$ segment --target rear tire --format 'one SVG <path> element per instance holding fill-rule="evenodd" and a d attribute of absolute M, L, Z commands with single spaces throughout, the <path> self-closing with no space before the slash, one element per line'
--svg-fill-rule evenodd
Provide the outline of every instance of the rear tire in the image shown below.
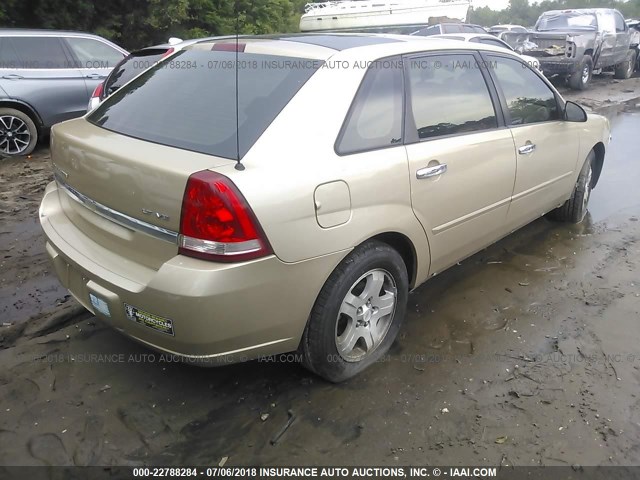
<path fill-rule="evenodd" d="M 398 252 L 386 244 L 378 241 L 370 241 L 358 247 L 346 257 L 331 275 L 323 287 L 316 301 L 302 339 L 302 352 L 304 356 L 304 366 L 330 382 L 341 382 L 353 377 L 378 360 L 390 348 L 398 333 L 405 315 L 408 296 L 408 277 L 406 265 Z"/>
<path fill-rule="evenodd" d="M 636 61 L 636 52 L 630 49 L 624 61 L 620 63 L 615 66 L 615 72 L 614 77 L 617 79 L 628 79 L 632 76 L 635 69 Z"/>
<path fill-rule="evenodd" d="M 595 151 L 591 151 L 587 158 L 578 178 L 570 199 L 565 202 L 562 206 L 551 212 L 550 217 L 559 221 L 574 223 L 581 223 L 584 219 L 588 210 L 588 204 L 593 186 L 593 171 L 596 159 Z"/>
<path fill-rule="evenodd" d="M 569 85 L 571 89 L 578 90 L 585 90 L 588 86 L 592 79 L 594 66 L 592 57 L 588 55 L 585 55 L 580 63 L 579 67 L 569 78 Z"/>
<path fill-rule="evenodd" d="M 38 131 L 36 125 L 30 117 L 21 111 L 9 108 L 0 108 L 0 156 L 12 157 L 10 156 L 28 155 L 34 151 L 38 141 Z"/>

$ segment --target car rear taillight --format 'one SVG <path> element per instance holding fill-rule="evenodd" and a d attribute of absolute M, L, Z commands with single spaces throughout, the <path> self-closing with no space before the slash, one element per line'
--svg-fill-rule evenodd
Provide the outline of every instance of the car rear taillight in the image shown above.
<path fill-rule="evenodd" d="M 167 51 L 161 56 L 161 60 L 167 57 L 172 54 L 175 50 L 172 46 L 171 48 L 167 49 Z"/>
<path fill-rule="evenodd" d="M 271 254 L 272 250 L 253 212 L 243 196 L 231 180 L 220 174 L 205 170 L 191 175 L 188 180 L 183 200 L 180 225 L 179 253 L 189 256 L 213 261 L 232 262 L 254 259 Z"/>
<path fill-rule="evenodd" d="M 215 43 L 210 50 L 215 51 L 241 52 L 244 52 L 246 47 L 246 43 L 239 43 L 226 42 L 222 43 Z"/>
<path fill-rule="evenodd" d="M 99 83 L 94 90 L 92 95 L 91 98 L 101 98 L 103 94 L 104 88 L 104 83 Z"/>

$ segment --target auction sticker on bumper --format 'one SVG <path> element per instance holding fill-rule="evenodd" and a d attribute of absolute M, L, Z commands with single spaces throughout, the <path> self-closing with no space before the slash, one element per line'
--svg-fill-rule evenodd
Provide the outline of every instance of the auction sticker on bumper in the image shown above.
<path fill-rule="evenodd" d="M 144 311 L 125 303 L 125 312 L 128 319 L 142 325 L 162 333 L 174 336 L 173 323 L 171 319 L 166 318 Z"/>

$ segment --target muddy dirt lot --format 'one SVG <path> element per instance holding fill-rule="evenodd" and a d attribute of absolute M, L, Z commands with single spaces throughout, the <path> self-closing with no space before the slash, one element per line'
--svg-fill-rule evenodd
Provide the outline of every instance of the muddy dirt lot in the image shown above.
<path fill-rule="evenodd" d="M 52 276 L 36 217 L 40 196 L 51 175 L 47 148 L 42 148 L 32 157 L 0 161 L 0 465 L 68 465 L 217 464 L 226 456 L 228 465 L 414 464 L 559 465 L 640 465 L 640 170 L 637 153 L 640 115 L 629 101 L 627 113 L 613 114 L 619 103 L 640 97 L 640 78 L 616 84 L 609 78 L 600 78 L 588 93 L 567 96 L 614 116 L 614 138 L 600 184 L 591 199 L 591 215 L 582 226 L 567 226 L 542 219 L 430 281 L 411 295 L 409 313 L 403 332 L 387 357 L 359 377 L 342 385 L 329 385 L 286 358 L 215 369 L 204 369 L 173 363 L 119 335 L 82 310 Z M 274 442 L 291 415 L 295 418 L 284 434 Z"/>

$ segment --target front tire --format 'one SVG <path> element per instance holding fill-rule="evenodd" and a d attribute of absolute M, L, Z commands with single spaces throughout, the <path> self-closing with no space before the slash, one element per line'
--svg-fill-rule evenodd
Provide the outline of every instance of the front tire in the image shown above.
<path fill-rule="evenodd" d="M 582 60 L 578 69 L 570 76 L 569 81 L 569 85 L 571 89 L 578 90 L 585 90 L 588 86 L 591 81 L 593 74 L 594 65 L 592 57 L 588 55 L 585 55 Z"/>
<path fill-rule="evenodd" d="M 593 171 L 596 159 L 595 151 L 591 151 L 584 164 L 577 181 L 570 199 L 565 202 L 562 206 L 551 212 L 551 217 L 556 220 L 573 223 L 581 223 L 584 219 L 588 210 L 588 204 L 593 186 Z"/>
<path fill-rule="evenodd" d="M 386 244 L 378 241 L 370 241 L 358 247 L 346 257 L 327 280 L 316 301 L 302 339 L 302 350 L 307 368 L 330 382 L 340 382 L 353 377 L 378 360 L 390 348 L 398 333 L 405 315 L 408 296 L 408 277 L 406 265 L 398 252 Z"/>
<path fill-rule="evenodd" d="M 36 125 L 30 117 L 21 111 L 9 108 L 0 108 L 0 156 L 7 156 L 7 157 L 31 154 L 37 145 L 38 137 L 38 131 Z"/>

